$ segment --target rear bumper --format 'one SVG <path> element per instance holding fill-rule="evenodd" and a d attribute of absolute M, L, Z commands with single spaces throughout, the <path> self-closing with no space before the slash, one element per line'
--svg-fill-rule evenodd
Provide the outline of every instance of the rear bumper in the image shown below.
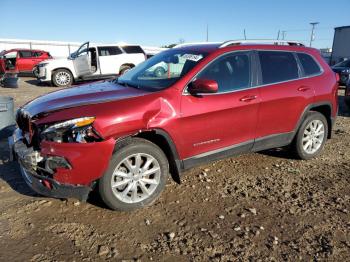
<path fill-rule="evenodd" d="M 85 201 L 94 184 L 104 173 L 107 168 L 114 147 L 114 143 L 113 139 L 101 142 L 80 144 L 78 143 L 65 143 L 41 142 L 41 151 L 35 151 L 32 147 L 28 147 L 24 142 L 21 130 L 17 129 L 14 133 L 8 140 L 11 154 L 9 159 L 13 160 L 16 159 L 19 163 L 22 175 L 27 184 L 36 192 L 43 195 L 56 198 L 76 198 L 80 200 Z M 49 164 L 52 158 L 59 158 L 64 160 L 65 166 L 61 165 L 53 170 L 51 169 Z"/>

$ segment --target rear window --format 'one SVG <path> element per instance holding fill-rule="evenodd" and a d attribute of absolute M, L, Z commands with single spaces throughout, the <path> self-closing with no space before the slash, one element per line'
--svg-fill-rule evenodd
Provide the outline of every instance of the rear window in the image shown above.
<path fill-rule="evenodd" d="M 104 47 L 98 47 L 98 50 L 99 56 L 108 56 L 121 54 L 123 52 L 116 46 L 108 46 Z"/>
<path fill-rule="evenodd" d="M 302 53 L 298 53 L 297 55 L 300 62 L 302 66 L 305 76 L 308 76 L 318 74 L 321 72 L 321 68 L 319 66 L 311 56 L 307 54 Z"/>
<path fill-rule="evenodd" d="M 269 84 L 286 81 L 299 78 L 299 76 L 297 63 L 293 53 L 289 52 L 277 51 L 259 51 L 259 56 L 261 67 L 263 84 Z"/>
<path fill-rule="evenodd" d="M 139 46 L 124 46 L 122 47 L 125 52 L 128 53 L 144 53 L 144 50 Z"/>
<path fill-rule="evenodd" d="M 21 58 L 25 58 L 32 57 L 32 52 L 30 51 L 19 51 L 19 55 Z"/>

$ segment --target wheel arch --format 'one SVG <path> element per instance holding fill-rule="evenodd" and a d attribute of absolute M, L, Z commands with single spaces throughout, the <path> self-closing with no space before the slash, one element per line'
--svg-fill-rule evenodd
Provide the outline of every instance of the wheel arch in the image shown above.
<path fill-rule="evenodd" d="M 154 129 L 150 130 L 141 131 L 136 134 L 127 136 L 120 139 L 117 139 L 114 151 L 115 152 L 134 137 L 142 138 L 151 142 L 157 145 L 163 151 L 167 158 L 169 162 L 169 169 L 172 177 L 175 182 L 180 183 L 180 175 L 183 168 L 182 162 L 179 157 L 175 144 L 172 139 L 170 135 L 165 131 L 161 129 Z"/>
<path fill-rule="evenodd" d="M 75 79 L 76 77 L 74 73 L 70 68 L 66 67 L 59 67 L 52 69 L 51 74 L 51 81 L 53 78 L 53 74 L 58 70 L 62 69 L 66 70 L 70 72 L 73 78 L 73 82 L 75 82 Z"/>
<path fill-rule="evenodd" d="M 131 63 L 124 63 L 120 66 L 119 71 L 120 73 L 124 67 L 128 67 L 132 68 L 135 67 L 135 64 Z"/>
<path fill-rule="evenodd" d="M 327 138 L 330 139 L 332 135 L 332 130 L 334 119 L 333 121 L 332 114 L 332 104 L 329 102 L 321 102 L 319 103 L 311 104 L 305 108 L 298 122 L 297 126 L 295 130 L 295 135 L 306 117 L 308 112 L 313 111 L 318 112 L 325 116 L 328 126 L 328 131 Z"/>

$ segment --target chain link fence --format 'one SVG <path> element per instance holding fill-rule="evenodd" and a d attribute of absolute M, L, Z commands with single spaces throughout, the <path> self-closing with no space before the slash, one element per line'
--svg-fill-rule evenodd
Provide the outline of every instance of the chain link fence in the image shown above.
<path fill-rule="evenodd" d="M 34 50 L 37 49 L 47 51 L 55 58 L 66 57 L 71 53 L 75 51 L 81 44 L 82 43 L 74 42 L 65 42 L 43 41 L 20 40 L 11 39 L 0 39 L 0 51 L 4 50 L 15 49 L 23 48 L 24 49 L 30 49 Z"/>

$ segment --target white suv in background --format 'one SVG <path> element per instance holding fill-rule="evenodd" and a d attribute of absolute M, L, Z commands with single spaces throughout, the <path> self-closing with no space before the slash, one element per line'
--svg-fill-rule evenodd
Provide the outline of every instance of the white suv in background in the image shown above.
<path fill-rule="evenodd" d="M 71 54 L 68 58 L 48 60 L 38 64 L 34 69 L 34 73 L 40 82 L 51 82 L 54 86 L 61 87 L 69 86 L 74 82 L 78 80 L 105 79 L 122 74 L 129 70 L 138 64 L 146 60 L 146 55 L 143 49 L 137 45 L 127 45 L 123 46 L 113 45 L 89 45 L 89 41 L 79 47 L 77 51 Z"/>

